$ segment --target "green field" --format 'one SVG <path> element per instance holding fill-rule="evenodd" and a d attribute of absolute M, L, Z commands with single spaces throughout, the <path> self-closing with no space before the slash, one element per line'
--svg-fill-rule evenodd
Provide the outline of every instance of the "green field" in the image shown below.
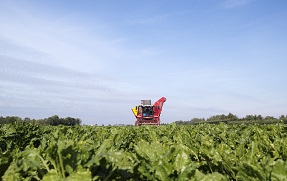
<path fill-rule="evenodd" d="M 14 123 L 12 124 L 0 124 L 0 177 L 5 181 L 16 180 L 104 180 L 283 180 L 287 180 L 287 125 L 281 124 L 258 125 L 254 124 L 205 124 L 178 126 L 174 124 L 159 126 L 147 126 L 137 127 L 125 126 L 121 127 L 111 126 L 47 126 L 34 124 Z"/>

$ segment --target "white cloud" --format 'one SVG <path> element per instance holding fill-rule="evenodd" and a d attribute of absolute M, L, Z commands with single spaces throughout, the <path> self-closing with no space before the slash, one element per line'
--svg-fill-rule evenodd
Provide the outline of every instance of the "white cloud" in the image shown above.
<path fill-rule="evenodd" d="M 104 32 L 95 30 L 96 24 L 92 25 L 78 22 L 70 23 L 67 18 L 56 21 L 55 15 L 40 17 L 33 14 L 34 12 L 20 7 L 16 8 L 7 6 L 6 9 L 14 11 L 0 11 L 0 20 L 1 24 L 0 35 L 0 116 L 15 114 L 21 116 L 29 116 L 32 118 L 50 116 L 56 114 L 64 116 L 71 116 L 83 118 L 86 122 L 93 117 L 99 119 L 103 123 L 107 118 L 110 121 L 120 121 L 124 119 L 117 115 L 124 115 L 119 111 L 128 110 L 134 105 L 130 102 L 137 96 L 135 92 L 140 89 L 128 81 L 122 79 L 119 73 L 126 71 L 121 69 L 127 64 L 125 57 L 128 51 L 121 46 L 128 40 L 122 36 L 109 36 Z M 132 116 L 131 112 L 125 111 L 124 117 Z M 113 114 L 110 114 L 110 110 L 113 110 Z M 123 67 L 119 67 L 120 63 Z M 90 121 L 98 121 L 94 119 Z"/>
<path fill-rule="evenodd" d="M 96 23 L 92 26 L 88 24 L 77 22 L 69 22 L 69 16 L 63 19 L 62 19 L 61 15 L 52 15 L 48 17 L 35 16 L 35 12 L 19 7 L 18 8 L 7 6 L 6 8 L 12 11 L 0 11 L 0 20 L 1 24 L 0 35 L 0 55 L 23 59 L 39 63 L 43 63 L 49 65 L 64 67 L 76 70 L 88 71 L 92 72 L 103 71 L 110 66 L 110 61 L 120 60 L 125 54 L 120 43 L 126 40 L 125 37 L 108 37 L 104 32 L 95 30 Z"/>
<path fill-rule="evenodd" d="M 109 76 L 98 74 L 92 74 L 75 71 L 69 69 L 52 66 L 0 56 L 0 114 L 2 116 L 15 114 L 19 116 L 35 118 L 41 118 L 57 114 L 64 117 L 69 116 L 82 118 L 86 123 L 92 117 L 103 120 L 105 116 L 110 117 L 113 115 L 108 115 L 108 110 L 114 110 L 113 114 L 119 114 L 122 109 L 130 110 L 131 104 L 129 103 L 134 97 L 133 93 L 134 89 L 127 83 L 117 79 L 113 79 Z M 91 124 L 98 120 L 91 120 Z M 128 111 L 125 115 L 129 115 Z"/>

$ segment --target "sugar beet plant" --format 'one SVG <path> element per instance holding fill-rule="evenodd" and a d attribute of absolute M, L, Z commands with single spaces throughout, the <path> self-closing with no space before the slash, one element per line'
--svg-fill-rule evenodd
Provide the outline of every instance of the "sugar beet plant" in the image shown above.
<path fill-rule="evenodd" d="M 287 180 L 287 126 L 283 124 L 269 125 L 254 125 L 236 124 L 232 125 L 222 124 L 215 125 L 209 124 L 203 124 L 187 126 L 176 126 L 175 124 L 160 126 L 124 127 L 78 126 L 41 126 L 34 124 L 0 124 L 0 176 L 4 181 L 33 180 L 88 180 L 190 180 Z"/>

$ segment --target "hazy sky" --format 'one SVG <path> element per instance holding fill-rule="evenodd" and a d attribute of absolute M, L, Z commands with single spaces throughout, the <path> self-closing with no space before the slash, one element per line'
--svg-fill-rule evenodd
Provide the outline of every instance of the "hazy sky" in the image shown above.
<path fill-rule="evenodd" d="M 13 116 L 36 118 L 46 118 L 53 115 L 81 118 L 84 124 L 134 124 L 135 120 L 131 108 L 139 104 L 141 99 L 150 99 L 154 102 L 163 96 L 167 98 L 162 114 L 162 123 L 169 123 L 179 120 L 189 120 L 195 117 L 206 118 L 215 115 L 232 113 L 242 117 L 249 114 L 258 114 L 278 117 L 287 112 L 287 0 L 144 0 L 107 0 L 103 1 L 89 0 L 74 1 L 70 0 L 0 0 L 0 116 Z"/>

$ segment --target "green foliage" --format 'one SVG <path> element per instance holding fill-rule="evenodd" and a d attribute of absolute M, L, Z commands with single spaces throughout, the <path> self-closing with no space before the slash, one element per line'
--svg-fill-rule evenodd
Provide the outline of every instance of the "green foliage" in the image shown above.
<path fill-rule="evenodd" d="M 81 124 L 81 120 L 78 118 L 73 118 L 69 117 L 65 118 L 59 118 L 59 116 L 55 115 L 50 117 L 49 118 L 36 120 L 31 120 L 31 119 L 27 117 L 23 119 L 19 118 L 21 117 L 11 116 L 7 116 L 6 118 L 2 117 L 0 117 L 0 124 L 18 123 L 23 123 L 27 124 L 31 123 L 43 125 L 51 125 L 55 126 L 60 125 L 72 126 L 79 125 Z"/>
<path fill-rule="evenodd" d="M 195 124 L 206 123 L 217 124 L 221 122 L 223 122 L 229 124 L 238 124 L 245 123 L 250 124 L 254 123 L 263 124 L 285 123 L 286 124 L 287 122 L 287 117 L 283 115 L 280 116 L 279 119 L 275 118 L 271 116 L 267 116 L 264 118 L 260 115 L 246 115 L 245 117 L 241 118 L 239 118 L 235 115 L 231 113 L 227 114 L 229 115 L 223 115 L 225 114 L 212 116 L 206 119 L 202 118 L 194 118 L 189 121 L 176 121 L 174 122 L 178 125 L 186 125 Z"/>
<path fill-rule="evenodd" d="M 267 125 L 251 124 L 204 124 L 180 126 L 174 124 L 162 126 L 123 127 L 115 126 L 104 127 L 100 126 L 43 126 L 36 124 L 15 123 L 11 124 L 0 124 L 0 178 L 7 181 L 22 180 L 99 180 L 287 180 L 287 126 L 283 124 L 271 124 Z"/>

